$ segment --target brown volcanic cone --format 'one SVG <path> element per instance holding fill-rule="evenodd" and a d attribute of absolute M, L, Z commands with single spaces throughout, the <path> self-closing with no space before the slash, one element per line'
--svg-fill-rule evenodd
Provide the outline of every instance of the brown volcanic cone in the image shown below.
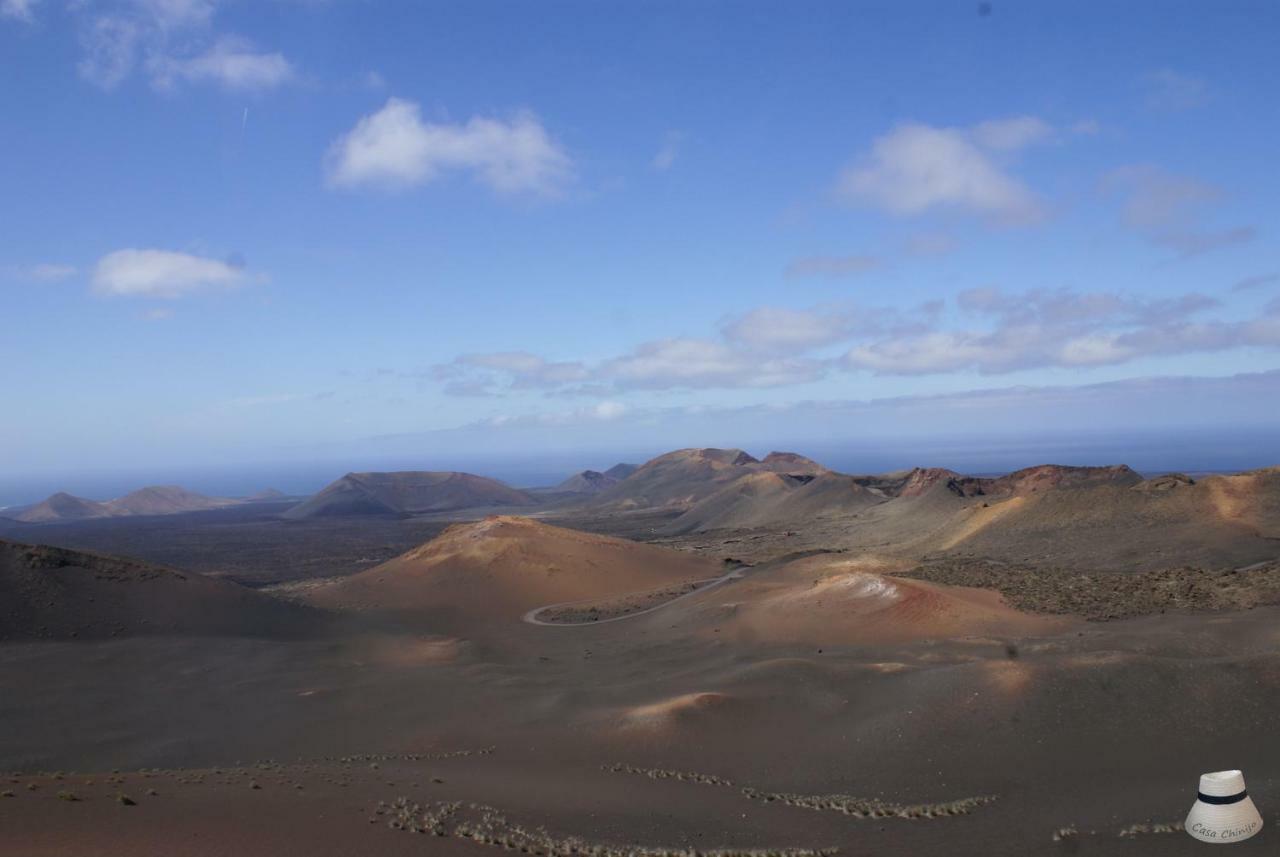
<path fill-rule="evenodd" d="M 618 484 L 619 479 L 598 471 L 585 470 L 571 476 L 556 486 L 554 490 L 575 493 L 596 494 Z"/>
<path fill-rule="evenodd" d="M 1154 569 L 1187 563 L 1209 567 L 1234 567 L 1275 558 L 1280 542 L 1280 467 L 1229 476 L 1211 476 L 1197 482 L 1163 477 L 1145 482 L 1126 468 L 1090 468 L 1084 473 L 1051 474 L 1046 481 L 1043 468 L 1034 468 L 992 481 L 994 489 L 986 498 L 974 497 L 938 531 L 935 547 L 1006 560 L 1124 570 Z"/>
<path fill-rule="evenodd" d="M 652 546 L 555 527 L 524 518 L 497 515 L 479 522 L 452 526 L 435 539 L 385 563 L 315 591 L 312 596 L 320 604 L 367 607 L 412 612 L 435 610 L 478 618 L 518 621 L 523 613 L 534 608 L 559 603 L 610 597 L 659 588 L 671 584 L 714 577 L 724 572 L 720 563 Z"/>
<path fill-rule="evenodd" d="M 76 520 L 109 516 L 113 511 L 105 504 L 74 496 L 64 492 L 58 492 L 38 504 L 27 509 L 17 516 L 16 520 L 27 523 L 46 523 Z"/>
<path fill-rule="evenodd" d="M 711 529 L 757 527 L 811 520 L 816 517 L 845 515 L 884 502 L 883 498 L 854 481 L 852 477 L 825 471 L 819 475 L 797 475 L 768 472 L 753 473 L 735 481 L 700 501 L 664 529 L 668 534 L 680 534 Z"/>
<path fill-rule="evenodd" d="M 228 581 L 184 572 L 132 560 L 58 548 L 0 541 L 0 639 L 59 638 L 98 638 L 143 635 L 294 636 L 319 627 L 323 615 L 307 607 L 286 603 Z"/>
<path fill-rule="evenodd" d="M 237 504 L 236 500 L 210 497 L 189 491 L 179 486 L 150 486 L 132 492 L 106 504 L 114 515 L 162 515 L 214 509 Z"/>
<path fill-rule="evenodd" d="M 597 504 L 619 508 L 686 507 L 715 492 L 728 483 L 764 469 L 759 461 L 742 450 L 706 448 L 702 449 L 684 449 L 665 454 L 647 462 L 618 484 L 598 495 Z"/>
<path fill-rule="evenodd" d="M 891 568 L 872 562 L 827 555 L 797 560 L 780 567 L 761 569 L 728 589 L 716 590 L 693 606 L 675 605 L 664 619 L 670 622 L 681 612 L 692 627 L 717 628 L 716 635 L 754 641 L 828 645 L 858 643 L 871 644 L 975 636 L 1013 637 L 1058 632 L 1076 623 L 1074 619 L 1026 614 L 1007 605 L 997 593 L 985 590 L 948 586 L 889 576 Z"/>
<path fill-rule="evenodd" d="M 813 460 L 796 453 L 775 451 L 769 453 L 760 463 L 766 468 L 778 473 L 818 475 L 830 472 L 827 468 Z"/>

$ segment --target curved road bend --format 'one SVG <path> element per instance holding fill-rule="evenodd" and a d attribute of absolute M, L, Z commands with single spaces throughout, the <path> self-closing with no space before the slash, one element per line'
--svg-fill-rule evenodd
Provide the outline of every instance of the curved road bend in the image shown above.
<path fill-rule="evenodd" d="M 683 594 L 646 609 L 609 618 L 582 622 L 548 622 L 537 618 L 537 614 L 552 609 L 599 602 L 600 598 L 587 599 L 541 606 L 528 611 L 522 616 L 522 620 L 530 624 L 548 627 L 572 627 L 593 626 L 632 618 L 654 612 L 684 599 L 706 592 L 729 581 L 743 578 L 745 567 L 740 566 L 719 577 L 695 581 L 695 584 L 705 584 Z M 625 594 L 616 597 L 627 597 Z"/>

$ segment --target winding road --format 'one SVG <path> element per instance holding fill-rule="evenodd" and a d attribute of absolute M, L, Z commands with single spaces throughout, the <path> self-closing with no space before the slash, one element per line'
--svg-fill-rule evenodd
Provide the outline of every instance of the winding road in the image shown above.
<path fill-rule="evenodd" d="M 598 598 L 586 599 L 541 606 L 528 611 L 522 617 L 523 621 L 530 624 L 547 627 L 572 627 L 595 626 L 606 623 L 624 620 L 651 613 L 687 598 L 698 595 L 732 580 L 741 579 L 744 575 L 745 567 L 738 567 L 719 577 L 695 581 L 695 589 L 649 608 L 604 619 L 576 622 L 551 622 L 538 619 L 537 615 L 545 611 L 577 605 L 596 603 L 606 599 Z M 645 592 L 627 593 L 614 597 L 621 598 L 631 594 L 639 595 Z"/>

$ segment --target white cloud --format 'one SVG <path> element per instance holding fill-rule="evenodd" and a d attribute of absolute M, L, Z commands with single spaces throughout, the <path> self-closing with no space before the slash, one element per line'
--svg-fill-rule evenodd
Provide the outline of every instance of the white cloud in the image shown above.
<path fill-rule="evenodd" d="M 1149 72 L 1143 78 L 1143 83 L 1146 89 L 1146 100 L 1149 107 L 1162 110 L 1178 111 L 1192 109 L 1207 104 L 1210 99 L 1210 91 L 1208 85 L 1202 78 L 1178 72 L 1167 67 Z"/>
<path fill-rule="evenodd" d="M 434 367 L 431 375 L 438 379 L 451 381 L 449 391 L 456 395 L 493 395 L 496 390 L 495 378 L 501 378 L 510 390 L 547 389 L 588 380 L 589 372 L 581 362 L 554 362 L 525 351 L 463 354 L 452 362 Z"/>
<path fill-rule="evenodd" d="M 215 0 L 133 0 L 132 4 L 162 27 L 168 29 L 205 26 L 210 23 L 216 7 Z"/>
<path fill-rule="evenodd" d="M 972 129 L 938 128 L 920 124 L 902 124 L 874 142 L 869 155 L 840 174 L 836 193 L 848 200 L 874 204 L 898 216 L 919 215 L 936 209 L 976 214 L 1007 223 L 1030 223 L 1043 217 L 1043 206 L 1027 186 L 1002 170 L 987 152 L 993 149 L 1009 152 L 1039 139 L 1038 120 L 1022 118 L 985 123 Z"/>
<path fill-rule="evenodd" d="M 1049 124 L 1038 118 L 1029 116 L 984 121 L 970 128 L 970 135 L 975 143 L 985 148 L 998 151 L 1015 151 L 1035 143 L 1046 141 L 1053 136 L 1053 129 Z"/>
<path fill-rule="evenodd" d="M 1210 228 L 1205 223 L 1207 212 L 1223 199 L 1224 193 L 1215 186 L 1193 178 L 1172 174 L 1151 165 L 1144 164 L 1122 167 L 1112 171 L 1104 180 L 1104 187 L 1120 190 L 1125 196 L 1122 213 L 1125 223 L 1153 243 L 1173 250 L 1183 259 L 1224 247 L 1251 242 L 1257 235 L 1253 226 Z"/>
<path fill-rule="evenodd" d="M 1170 299 L 1141 300 L 1110 293 L 1078 293 L 1066 290 L 1006 293 L 993 289 L 976 289 L 961 294 L 956 304 L 985 324 L 959 329 L 936 329 L 914 334 L 884 336 L 853 346 L 844 357 L 846 367 L 898 375 L 975 371 L 985 374 L 998 374 L 1045 366 L 1072 367 L 1122 364 L 1146 356 L 1211 352 L 1245 346 L 1280 347 L 1280 306 L 1269 306 L 1259 316 L 1243 321 L 1198 321 L 1195 316 L 1220 306 L 1217 300 L 1193 293 Z"/>
<path fill-rule="evenodd" d="M 327 157 L 327 172 L 330 185 L 341 187 L 376 187 L 395 190 L 428 183 L 453 170 L 470 172 L 496 192 L 508 194 L 524 193 L 556 197 L 573 177 L 571 159 L 549 135 L 534 115 L 525 111 L 506 121 L 475 116 L 464 124 L 423 122 L 418 104 L 392 97 L 380 110 L 361 119 L 354 128 L 333 143 Z"/>
<path fill-rule="evenodd" d="M 755 388 L 793 385 L 819 379 L 825 370 L 819 361 L 797 358 L 763 359 L 720 342 L 691 338 L 670 338 L 642 344 L 628 354 L 606 362 L 599 370 L 600 375 L 621 388 L 671 389 L 678 388 L 749 387 Z"/>
<path fill-rule="evenodd" d="M 962 291 L 949 305 L 936 300 L 911 309 L 830 307 L 807 309 L 760 307 L 725 320 L 718 338 L 676 337 L 645 342 L 618 356 L 596 362 L 553 361 L 522 351 L 463 356 L 433 371 L 450 395 L 496 395 L 534 388 L 549 396 L 576 395 L 609 399 L 634 390 L 732 389 L 793 386 L 817 381 L 836 371 L 868 371 L 883 375 L 916 375 L 958 373 L 1003 374 L 1044 367 L 1075 368 L 1122 364 L 1147 357 L 1214 352 L 1244 347 L 1280 349 L 1280 297 L 1253 315 L 1226 320 L 1203 317 L 1225 308 L 1218 299 L 1193 292 L 1169 298 L 1142 298 L 1111 292 L 1079 292 L 1068 289 L 1007 292 L 993 287 Z"/>
<path fill-rule="evenodd" d="M 793 352 L 808 350 L 848 339 L 855 321 L 850 313 L 833 310 L 800 310 L 776 307 L 760 307 L 732 319 L 723 328 L 724 337 L 729 341 L 749 349 L 764 351 Z"/>
<path fill-rule="evenodd" d="M 14 19 L 28 23 L 34 21 L 34 11 L 40 0 L 0 0 L 0 17 Z"/>
<path fill-rule="evenodd" d="M 78 66 L 81 76 L 103 89 L 111 89 L 118 85 L 131 74 L 136 64 L 138 45 L 143 35 L 139 25 L 131 20 L 109 16 L 103 16 L 95 19 L 86 26 L 81 35 L 81 41 L 84 54 Z"/>
<path fill-rule="evenodd" d="M 83 53 L 78 69 L 83 77 L 103 89 L 112 89 L 121 84 L 141 65 L 157 89 L 170 89 L 180 82 L 210 83 L 234 90 L 269 89 L 296 78 L 294 66 L 279 52 L 257 51 L 242 38 L 214 32 L 213 19 L 218 3 L 213 0 L 117 0 L 102 5 L 74 4 L 72 10 L 81 17 L 81 41 Z"/>
<path fill-rule="evenodd" d="M 591 409 L 591 413 L 598 419 L 607 421 L 617 419 L 625 415 L 629 411 L 625 404 L 614 401 L 606 401 L 597 404 Z"/>
<path fill-rule="evenodd" d="M 94 271 L 92 281 L 94 291 L 100 295 L 135 297 L 175 298 L 204 289 L 234 287 L 246 281 L 242 268 L 223 261 L 178 252 L 150 249 L 123 249 L 110 253 L 99 260 Z"/>
<path fill-rule="evenodd" d="M 683 139 L 683 133 L 676 131 L 671 131 L 665 136 L 663 144 L 652 160 L 652 168 L 658 172 L 664 172 L 670 169 L 678 157 Z"/>
<path fill-rule="evenodd" d="M 187 58 L 164 56 L 155 58 L 149 65 L 154 84 L 161 88 L 171 88 L 177 80 L 216 83 L 228 89 L 241 90 L 258 90 L 274 88 L 290 81 L 295 77 L 295 69 L 281 53 L 258 52 L 247 42 L 239 38 L 227 36 L 219 39 L 204 53 Z"/>
<path fill-rule="evenodd" d="M 865 255 L 849 255 L 847 256 L 812 256 L 795 259 L 787 266 L 785 274 L 790 277 L 828 277 L 835 278 L 865 273 L 881 266 L 881 260 L 877 257 Z"/>

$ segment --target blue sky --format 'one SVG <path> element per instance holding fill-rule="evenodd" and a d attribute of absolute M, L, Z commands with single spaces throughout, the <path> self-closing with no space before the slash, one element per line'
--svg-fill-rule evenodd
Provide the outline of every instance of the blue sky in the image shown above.
<path fill-rule="evenodd" d="M 1280 172 L 1277 167 L 1280 8 L 1273 3 L 407 3 L 199 0 L 0 0 L 0 296 L 2 300 L 0 470 L 27 474 L 366 457 L 385 446 L 426 466 L 462 454 L 656 449 L 708 442 L 913 438 L 942 443 L 961 421 L 967 433 L 1019 437 L 1058 429 L 1136 435 L 1280 428 L 1280 407 L 1257 391 L 1280 367 Z M 814 438 L 801 429 L 815 407 L 860 414 Z M 1046 396 L 1070 397 L 1071 409 L 1050 427 L 1034 416 Z M 1164 398 L 1125 408 L 1124 383 Z"/>

